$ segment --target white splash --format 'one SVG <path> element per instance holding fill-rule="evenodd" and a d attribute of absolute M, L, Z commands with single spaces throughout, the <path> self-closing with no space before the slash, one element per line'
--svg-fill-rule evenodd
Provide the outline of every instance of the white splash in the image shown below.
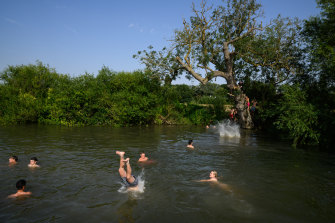
<path fill-rule="evenodd" d="M 137 177 L 138 179 L 138 185 L 136 190 L 130 190 L 125 186 L 123 186 L 125 185 L 121 183 L 120 182 L 121 186 L 118 190 L 119 193 L 129 193 L 127 192 L 134 194 L 136 197 L 136 194 L 140 193 L 144 193 L 145 187 L 144 170 L 143 168 L 141 172 Z"/>
<path fill-rule="evenodd" d="M 217 123 L 219 133 L 221 137 L 227 137 L 231 138 L 235 137 L 240 138 L 240 129 L 239 125 L 235 122 L 230 120 L 225 120 L 218 124 Z"/>

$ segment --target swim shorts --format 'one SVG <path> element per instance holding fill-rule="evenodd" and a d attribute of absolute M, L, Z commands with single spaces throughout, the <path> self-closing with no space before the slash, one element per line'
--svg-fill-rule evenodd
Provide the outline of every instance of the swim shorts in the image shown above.
<path fill-rule="evenodd" d="M 123 184 L 127 187 L 136 187 L 138 185 L 138 181 L 137 177 L 136 177 L 133 175 L 132 175 L 134 178 L 135 179 L 133 183 L 130 183 L 128 182 L 126 177 L 121 177 L 122 181 Z"/>

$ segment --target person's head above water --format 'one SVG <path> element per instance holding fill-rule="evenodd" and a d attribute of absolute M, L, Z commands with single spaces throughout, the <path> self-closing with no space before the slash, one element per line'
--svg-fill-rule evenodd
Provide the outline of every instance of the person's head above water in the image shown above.
<path fill-rule="evenodd" d="M 16 187 L 19 191 L 20 190 L 24 190 L 24 189 L 26 185 L 26 181 L 23 179 L 22 179 L 18 181 L 17 180 Z"/>
<path fill-rule="evenodd" d="M 187 147 L 193 149 L 194 149 L 193 142 L 193 140 L 189 140 L 188 143 Z"/>
<path fill-rule="evenodd" d="M 36 161 L 38 161 L 37 157 L 33 157 L 29 159 L 32 161 L 38 162 Z"/>
<path fill-rule="evenodd" d="M 28 166 L 31 167 L 39 167 L 39 165 L 37 165 L 37 163 L 38 159 L 36 157 L 32 157 L 31 159 L 30 157 L 30 162 Z"/>
<path fill-rule="evenodd" d="M 18 159 L 18 157 L 14 155 L 9 158 L 9 163 L 13 164 L 17 163 Z"/>
<path fill-rule="evenodd" d="M 23 179 L 21 179 L 16 182 L 16 184 L 17 192 L 14 194 L 9 195 L 8 198 L 14 198 L 24 196 L 30 195 L 33 193 L 29 192 L 25 192 L 24 190 L 26 185 L 26 181 Z"/>
<path fill-rule="evenodd" d="M 146 157 L 146 156 L 144 152 L 143 151 L 140 155 L 140 157 L 138 161 L 141 162 L 146 161 L 150 158 Z"/>
<path fill-rule="evenodd" d="M 211 171 L 209 176 L 211 177 L 209 178 L 217 178 L 217 172 L 215 171 Z"/>
<path fill-rule="evenodd" d="M 209 179 L 198 180 L 200 181 L 198 182 L 218 182 L 217 176 L 217 172 L 213 170 L 214 171 L 211 171 L 209 175 Z"/>

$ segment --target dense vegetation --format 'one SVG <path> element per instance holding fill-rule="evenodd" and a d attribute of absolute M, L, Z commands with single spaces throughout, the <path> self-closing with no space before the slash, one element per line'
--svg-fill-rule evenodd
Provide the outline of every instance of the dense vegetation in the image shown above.
<path fill-rule="evenodd" d="M 67 125 L 99 125 L 126 126 L 156 124 L 206 124 L 211 121 L 223 119 L 227 116 L 225 112 L 224 107 L 228 99 L 225 87 L 216 85 L 198 86 L 177 85 L 173 86 L 161 86 L 159 81 L 151 78 L 145 73 L 140 71 L 129 73 L 112 71 L 106 67 L 102 68 L 97 75 L 86 74 L 76 77 L 59 74 L 54 70 L 39 62 L 35 65 L 10 66 L 1 73 L 0 98 L 0 124 L 14 124 L 35 123 Z"/>
<path fill-rule="evenodd" d="M 140 51 L 134 57 L 146 66 L 147 70 L 151 71 L 154 78 L 158 76 L 167 83 L 182 74 L 206 84 L 214 78 L 220 77 L 225 79 L 234 99 L 234 106 L 239 117 L 239 124 L 244 128 L 255 126 L 291 139 L 294 146 L 305 144 L 321 145 L 324 149 L 334 142 L 334 109 L 335 59 L 335 4 L 333 0 L 318 0 L 317 3 L 321 10 L 320 16 L 312 17 L 305 21 L 291 18 L 284 18 L 279 15 L 269 24 L 263 25 L 260 20 L 262 14 L 261 5 L 255 0 L 224 0 L 222 4 L 214 8 L 202 3 L 199 10 L 193 5 L 193 15 L 188 20 L 184 19 L 182 28 L 176 30 L 170 47 L 165 47 L 160 51 L 154 50 L 151 46 L 146 50 Z M 248 98 L 258 100 L 258 109 L 250 116 L 246 105 Z M 242 82 L 242 87 L 236 84 Z"/>
<path fill-rule="evenodd" d="M 147 69 L 130 73 L 113 71 L 104 66 L 97 75 L 87 74 L 74 77 L 58 73 L 53 69 L 41 63 L 26 65 L 10 66 L 0 73 L 0 124 L 4 125 L 13 124 L 36 123 L 74 126 L 75 125 L 94 125 L 127 126 L 157 124 L 191 124 L 204 125 L 228 118 L 227 106 L 234 105 L 234 97 L 228 96 L 234 93 L 229 86 L 208 83 L 197 86 L 171 85 L 171 81 L 184 73 L 171 53 L 165 47 L 162 52 L 150 51 L 138 59 L 146 61 Z M 236 81 L 243 82 L 241 92 L 249 96 L 250 100 L 257 100 L 257 110 L 251 114 L 256 128 L 275 133 L 292 140 L 294 146 L 305 144 L 319 145 L 324 149 L 331 148 L 335 138 L 335 92 L 335 3 L 331 0 L 318 0 L 318 4 L 321 9 L 321 16 L 313 17 L 294 27 L 290 26 L 279 16 L 275 22 L 276 26 L 268 26 L 263 34 L 254 39 L 252 43 L 261 45 L 261 52 L 277 52 L 271 42 L 276 42 L 275 36 L 294 30 L 294 45 L 276 46 L 284 51 L 283 58 L 291 58 L 284 63 L 290 68 L 260 66 L 242 57 L 235 61 L 235 68 Z M 267 57 L 267 63 L 280 63 L 280 61 L 272 61 Z M 207 75 L 212 78 L 210 71 Z"/>

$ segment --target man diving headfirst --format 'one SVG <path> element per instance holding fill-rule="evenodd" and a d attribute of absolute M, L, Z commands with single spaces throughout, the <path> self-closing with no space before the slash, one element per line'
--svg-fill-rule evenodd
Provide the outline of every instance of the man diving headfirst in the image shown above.
<path fill-rule="evenodd" d="M 120 160 L 119 173 L 122 180 L 122 183 L 126 186 L 128 190 L 138 190 L 138 178 L 131 174 L 132 172 L 132 170 L 129 161 L 130 159 L 128 158 L 124 159 L 124 156 L 125 152 L 121 151 L 116 151 L 116 154 L 120 156 Z M 126 170 L 125 168 L 126 165 Z"/>

